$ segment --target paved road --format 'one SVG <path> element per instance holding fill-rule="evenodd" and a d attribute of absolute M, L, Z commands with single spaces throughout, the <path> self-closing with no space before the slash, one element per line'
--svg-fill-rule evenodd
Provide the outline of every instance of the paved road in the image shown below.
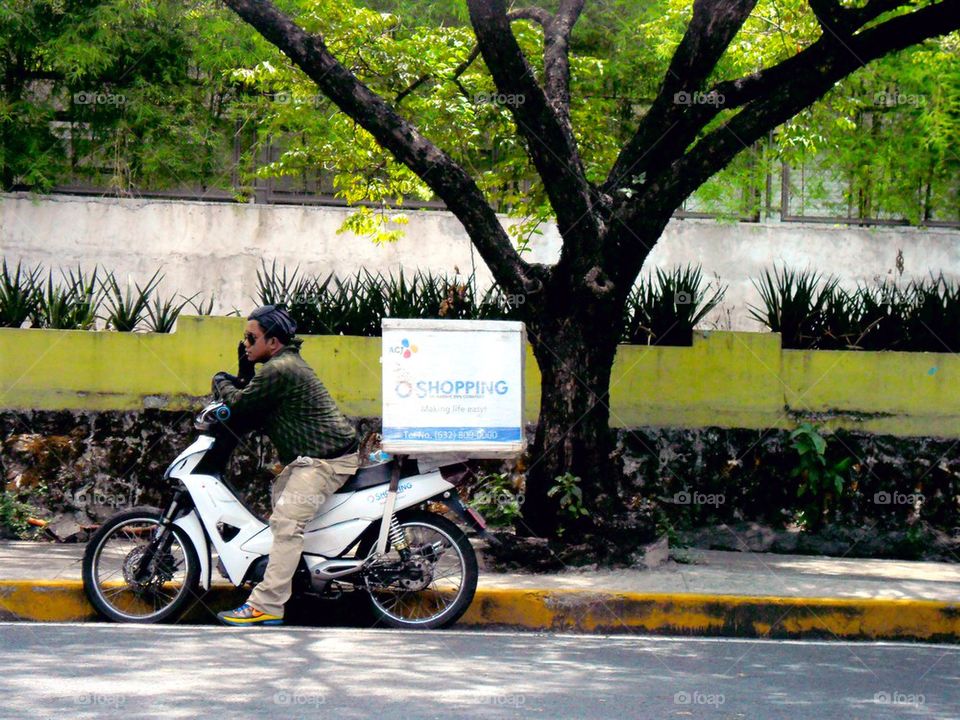
<path fill-rule="evenodd" d="M 145 627 L 107 625 L 0 623 L 0 720 L 31 718 L 268 718 L 277 720 L 324 717 L 393 719 L 426 718 L 587 718 L 803 720 L 902 718 L 960 719 L 960 647 L 931 645 L 785 642 L 460 632 L 413 632 L 303 628 L 245 629 L 186 626 Z"/>

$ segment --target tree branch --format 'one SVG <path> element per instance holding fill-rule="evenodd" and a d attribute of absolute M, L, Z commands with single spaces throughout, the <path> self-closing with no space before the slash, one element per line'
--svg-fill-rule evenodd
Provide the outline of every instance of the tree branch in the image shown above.
<path fill-rule="evenodd" d="M 863 7 L 857 8 L 843 7 L 835 0 L 808 0 L 808 4 L 825 32 L 832 33 L 838 36 L 846 36 L 853 33 L 881 15 L 890 11 L 909 4 L 910 0 L 873 0 Z"/>
<path fill-rule="evenodd" d="M 407 166 L 439 196 L 464 226 L 473 243 L 499 283 L 515 292 L 529 292 L 540 283 L 515 249 L 493 210 L 472 178 L 449 156 L 424 137 L 419 131 L 333 57 L 321 37 L 307 33 L 267 0 L 224 0 L 225 4 L 298 65 L 343 112 L 366 130 L 400 162 Z"/>
<path fill-rule="evenodd" d="M 570 78 L 569 61 L 569 42 L 573 27 L 579 18 L 584 6 L 584 0 L 562 0 L 558 12 L 545 27 L 544 46 L 544 87 L 546 95 L 554 110 L 563 121 L 569 124 L 569 106 L 570 102 L 569 91 Z"/>
<path fill-rule="evenodd" d="M 552 16 L 547 11 L 540 8 L 531 7 L 512 11 L 508 13 L 508 17 L 511 21 L 522 20 L 529 20 L 537 22 L 542 25 L 548 24 Z M 421 76 L 405 89 L 399 93 L 393 103 L 398 104 L 410 94 L 434 77 L 434 73 L 427 73 Z M 472 64 L 480 54 L 479 46 L 475 46 L 467 58 L 454 71 L 449 80 L 457 81 Z"/>
<path fill-rule="evenodd" d="M 825 36 L 797 55 L 754 76 L 739 81 L 737 103 L 746 103 L 740 112 L 704 137 L 683 156 L 655 176 L 649 178 L 643 192 L 620 203 L 615 212 L 617 219 L 626 225 L 657 212 L 671 212 L 700 185 L 725 166 L 738 154 L 790 118 L 822 97 L 840 81 L 866 64 L 887 54 L 960 29 L 960 0 L 944 0 L 904 15 L 898 16 L 848 38 L 842 43 Z"/>
<path fill-rule="evenodd" d="M 587 181 L 567 113 L 558 114 L 535 78 L 534 73 L 513 34 L 504 0 L 468 0 L 471 19 L 484 60 L 500 93 L 516 101 L 508 104 L 520 134 L 526 140 L 529 154 L 543 182 L 557 219 L 558 229 L 565 241 L 563 249 L 568 250 L 568 243 L 590 242 L 586 238 L 599 239 L 599 226 L 591 200 L 592 189 Z M 571 27 L 576 18 L 572 7 L 583 2 L 565 2 L 563 6 L 570 6 L 563 20 Z M 551 16 L 546 27 L 551 27 L 558 21 Z M 561 33 L 563 25 L 547 32 Z M 555 52 L 566 51 L 564 45 Z"/>
<path fill-rule="evenodd" d="M 420 77 L 397 95 L 394 101 L 394 105 L 399 105 L 405 98 L 428 81 L 434 77 L 433 73 L 426 73 Z M 476 59 L 480 55 L 479 47 L 475 46 L 471 52 L 465 60 L 457 66 L 449 79 L 452 81 L 457 81 Z"/>
<path fill-rule="evenodd" d="M 758 0 L 695 0 L 692 19 L 672 59 L 657 96 L 634 135 L 621 152 L 608 177 L 603 189 L 609 193 L 641 183 L 640 177 L 650 168 L 675 159 L 687 148 L 703 125 L 694 122 L 698 109 L 711 105 L 700 91 L 703 85 L 755 6 Z"/>
<path fill-rule="evenodd" d="M 828 49 L 845 48 L 848 53 L 854 53 L 849 41 L 838 43 L 836 32 L 825 33 L 814 43 L 795 55 L 775 65 L 741 78 L 719 82 L 703 94 L 703 98 L 713 98 L 716 102 L 706 102 L 688 107 L 683 119 L 688 128 L 688 144 L 696 138 L 696 133 L 701 130 L 722 111 L 735 109 L 761 97 L 780 85 L 806 74 L 826 60 Z"/>
<path fill-rule="evenodd" d="M 546 28 L 553 18 L 553 15 L 548 11 L 542 8 L 534 6 L 512 10 L 508 14 L 511 20 L 529 20 L 537 23 Z"/>

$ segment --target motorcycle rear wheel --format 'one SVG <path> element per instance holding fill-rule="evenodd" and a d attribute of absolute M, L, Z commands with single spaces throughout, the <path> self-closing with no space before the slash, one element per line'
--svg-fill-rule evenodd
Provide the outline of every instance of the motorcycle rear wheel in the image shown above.
<path fill-rule="evenodd" d="M 451 626 L 465 613 L 474 597 L 478 578 L 478 567 L 475 553 L 467 537 L 457 525 L 437 514 L 419 511 L 405 514 L 398 518 L 400 528 L 409 547 L 411 562 L 417 568 L 410 577 L 403 577 L 387 583 L 367 582 L 367 592 L 374 614 L 381 623 L 394 628 L 438 629 Z M 376 573 L 378 568 L 402 562 L 400 551 L 390 546 L 386 554 L 370 572 Z M 377 534 L 371 533 L 358 548 L 358 557 L 368 557 L 375 549 Z"/>
<path fill-rule="evenodd" d="M 165 548 L 156 547 L 162 531 L 160 511 L 152 508 L 136 508 L 120 513 L 108 520 L 91 538 L 85 550 L 82 572 L 84 589 L 88 599 L 100 615 L 114 622 L 135 623 L 158 623 L 179 616 L 187 602 L 196 597 L 200 570 L 196 551 L 191 540 L 181 528 L 174 526 Z M 153 552 L 152 560 L 141 569 L 141 558 Z"/>

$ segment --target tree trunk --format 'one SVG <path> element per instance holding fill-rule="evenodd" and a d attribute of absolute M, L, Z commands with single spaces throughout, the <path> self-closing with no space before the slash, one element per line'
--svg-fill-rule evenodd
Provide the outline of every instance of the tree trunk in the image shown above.
<path fill-rule="evenodd" d="M 548 304 L 548 317 L 531 328 L 531 341 L 542 375 L 540 415 L 526 476 L 525 499 L 517 533 L 552 538 L 562 531 L 566 541 L 571 541 L 590 525 L 590 520 L 605 498 L 615 495 L 615 474 L 610 455 L 613 448 L 612 434 L 609 428 L 609 388 L 612 365 L 616 351 L 624 302 L 612 299 L 602 305 L 581 303 L 582 310 Z M 558 478 L 568 473 L 580 479 L 582 499 L 573 499 L 572 507 L 562 507 L 563 491 L 548 495 Z M 576 517 L 575 508 L 583 506 L 591 515 Z"/>

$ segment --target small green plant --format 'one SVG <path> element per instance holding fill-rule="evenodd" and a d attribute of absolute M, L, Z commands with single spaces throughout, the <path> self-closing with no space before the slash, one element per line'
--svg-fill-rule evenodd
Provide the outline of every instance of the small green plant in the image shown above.
<path fill-rule="evenodd" d="M 577 520 L 590 515 L 583 503 L 583 493 L 579 486 L 580 478 L 568 472 L 555 478 L 555 483 L 547 492 L 548 497 L 558 497 L 561 515 L 565 515 L 568 519 Z"/>
<path fill-rule="evenodd" d="M 96 267 L 88 277 L 78 266 L 76 274 L 71 270 L 66 273 L 61 272 L 63 284 L 54 285 L 52 272 L 48 273 L 46 286 L 38 288 L 37 303 L 33 317 L 34 327 L 57 329 L 90 329 L 94 327 L 98 311 L 103 295 L 103 289 L 98 280 Z"/>
<path fill-rule="evenodd" d="M 504 526 L 511 525 L 520 514 L 520 507 L 525 499 L 522 491 L 518 491 L 513 480 L 508 473 L 493 473 L 483 477 L 478 484 L 478 488 L 471 498 L 471 505 L 477 509 L 492 526 Z"/>
<path fill-rule="evenodd" d="M 17 263 L 16 270 L 11 274 L 4 259 L 0 273 L 0 327 L 9 327 L 18 328 L 35 313 L 39 293 L 38 284 L 40 268 L 29 270 L 21 267 L 21 262 Z"/>
<path fill-rule="evenodd" d="M 194 313 L 199 316 L 211 316 L 213 313 L 213 309 L 215 302 L 215 295 L 212 295 L 205 304 L 202 300 L 189 299 L 188 304 L 189 306 Z M 193 297 L 196 298 L 199 294 L 199 293 Z M 236 314 L 240 314 L 238 310 Z"/>
<path fill-rule="evenodd" d="M 158 269 L 143 287 L 135 283 L 135 292 L 128 286 L 122 291 L 114 274 L 110 271 L 105 280 L 103 286 L 106 297 L 108 327 L 120 332 L 133 332 L 137 326 L 145 317 L 149 309 L 150 299 L 163 277 Z"/>
<path fill-rule="evenodd" d="M 837 287 L 838 280 L 831 277 L 825 278 L 813 271 L 795 271 L 784 268 L 780 270 L 774 268 L 773 274 L 765 270 L 762 280 L 752 282 L 762 298 L 763 307 L 749 306 L 751 316 L 774 332 L 781 333 L 783 348 L 804 349 L 815 348 L 823 333 L 824 312 Z"/>
<path fill-rule="evenodd" d="M 33 509 L 26 504 L 16 499 L 14 495 L 4 490 L 0 490 L 0 530 L 19 539 L 27 539 L 31 532 L 31 528 L 28 521 Z"/>
<path fill-rule="evenodd" d="M 816 426 L 804 422 L 790 434 L 791 446 L 799 455 L 797 466 L 791 471 L 790 475 L 800 480 L 797 490 L 797 498 L 805 498 L 798 519 L 799 524 L 806 529 L 813 531 L 820 529 L 826 516 L 836 507 L 846 490 L 847 474 L 854 460 L 848 457 L 836 462 L 829 461 L 826 456 L 827 442 Z"/>
<path fill-rule="evenodd" d="M 960 352 L 960 323 L 956 322 L 960 314 L 960 287 L 947 282 L 942 274 L 935 277 L 931 274 L 929 281 L 915 282 L 911 284 L 910 311 L 905 320 L 906 331 L 910 350 L 915 351 L 940 352 Z"/>
<path fill-rule="evenodd" d="M 324 333 L 363 336 L 379 336 L 381 332 L 381 320 L 385 314 L 382 286 L 383 280 L 382 276 L 372 274 L 367 271 L 360 271 L 352 279 L 341 279 L 332 274 L 328 275 L 322 282 L 315 282 L 312 293 L 313 302 L 309 309 L 311 320 L 308 322 Z"/>
<path fill-rule="evenodd" d="M 866 350 L 909 350 L 907 328 L 913 305 L 912 288 L 902 288 L 896 284 L 886 282 L 876 287 L 860 286 L 857 291 L 860 315 L 858 322 L 862 332 L 856 346 Z"/>
<path fill-rule="evenodd" d="M 172 297 L 163 302 L 158 296 L 147 307 L 148 320 L 146 324 L 149 331 L 160 333 L 170 333 L 179 315 L 185 306 L 191 302 L 197 294 L 189 298 L 185 298 L 179 303 Z"/>
<path fill-rule="evenodd" d="M 477 306 L 476 313 L 476 319 L 487 320 L 518 320 L 521 316 L 521 310 L 526 301 L 526 296 L 505 294 L 499 286 L 494 284 L 484 293 Z M 473 286 L 474 277 L 471 277 L 471 285 Z"/>
<path fill-rule="evenodd" d="M 703 317 L 721 301 L 725 293 L 725 288 L 718 288 L 710 295 L 710 283 L 703 289 L 701 268 L 689 266 L 676 268 L 669 274 L 657 268 L 655 279 L 651 277 L 641 280 L 628 296 L 622 338 L 626 343 L 678 346 L 688 346 L 692 344 L 693 330 Z"/>
<path fill-rule="evenodd" d="M 261 305 L 285 304 L 289 307 L 293 298 L 303 293 L 303 280 L 298 280 L 299 265 L 289 274 L 285 267 L 278 269 L 275 259 L 268 270 L 265 260 L 261 260 L 261 268 L 257 272 L 258 296 Z"/>

